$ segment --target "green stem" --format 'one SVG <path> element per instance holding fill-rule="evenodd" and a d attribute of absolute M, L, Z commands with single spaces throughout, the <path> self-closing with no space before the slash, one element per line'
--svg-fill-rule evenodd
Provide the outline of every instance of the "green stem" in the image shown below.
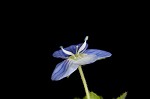
<path fill-rule="evenodd" d="M 83 83 L 85 91 L 87 98 L 88 99 L 90 99 L 89 91 L 87 85 L 84 75 L 83 71 L 82 70 L 81 66 L 79 66 L 78 69 Z"/>

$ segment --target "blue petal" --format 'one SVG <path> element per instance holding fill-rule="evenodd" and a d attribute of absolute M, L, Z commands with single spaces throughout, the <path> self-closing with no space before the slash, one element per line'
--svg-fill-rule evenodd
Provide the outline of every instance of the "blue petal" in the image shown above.
<path fill-rule="evenodd" d="M 51 77 L 51 79 L 56 81 L 59 80 L 60 80 L 70 75 L 77 69 L 79 65 L 75 64 L 72 64 L 74 63 L 70 60 L 64 60 L 64 61 L 58 64 L 57 64 L 56 68 L 55 68 L 53 73 Z"/>
<path fill-rule="evenodd" d="M 101 50 L 95 49 L 89 49 L 87 50 L 83 53 L 90 55 L 96 55 L 98 60 L 99 59 L 110 57 L 112 54 L 109 52 Z"/>
<path fill-rule="evenodd" d="M 53 54 L 53 57 L 65 59 L 68 58 L 69 55 L 65 54 L 62 50 L 57 50 L 59 51 L 55 51 Z"/>
<path fill-rule="evenodd" d="M 59 51 L 55 51 L 53 54 L 53 57 L 66 59 L 67 58 L 70 56 L 66 54 L 61 50 L 57 50 Z M 81 47 L 83 43 L 82 44 L 74 45 L 68 46 L 70 47 L 64 48 L 64 49 L 73 53 L 74 54 L 76 54 L 76 47 L 77 45 L 79 49 Z M 83 52 L 87 49 L 88 45 L 87 43 L 86 46 L 83 50 L 82 52 Z"/>

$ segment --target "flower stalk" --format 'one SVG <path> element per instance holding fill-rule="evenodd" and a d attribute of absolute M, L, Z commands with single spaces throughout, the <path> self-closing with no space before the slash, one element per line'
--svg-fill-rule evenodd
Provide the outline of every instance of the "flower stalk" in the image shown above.
<path fill-rule="evenodd" d="M 83 83 L 85 91 L 87 98 L 88 99 L 90 99 L 90 96 L 87 84 L 85 78 L 83 71 L 80 65 L 78 68 L 78 69 Z"/>

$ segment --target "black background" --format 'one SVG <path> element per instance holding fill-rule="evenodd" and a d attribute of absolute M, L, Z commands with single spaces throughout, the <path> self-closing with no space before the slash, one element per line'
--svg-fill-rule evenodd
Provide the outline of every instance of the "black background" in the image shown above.
<path fill-rule="evenodd" d="M 62 61 L 61 59 L 57 59 L 52 57 L 51 55 L 54 51 L 59 49 L 59 46 L 64 45 L 62 46 L 66 47 L 72 44 L 77 44 L 83 41 L 86 35 L 90 36 L 89 37 L 88 44 L 89 44 L 89 48 L 95 48 L 104 50 L 108 51 L 112 53 L 112 57 L 102 60 L 98 61 L 92 64 L 84 66 L 83 69 L 89 88 L 89 90 L 93 91 L 98 94 L 103 96 L 106 99 L 111 99 L 112 97 L 116 97 L 120 95 L 122 93 L 126 91 L 128 91 L 128 76 L 130 71 L 126 60 L 125 59 L 126 55 L 124 48 L 123 42 L 119 42 L 119 39 L 113 38 L 114 33 L 110 33 L 112 29 L 108 30 L 104 28 L 103 28 L 98 31 L 70 31 L 58 33 L 54 38 L 56 39 L 51 40 L 51 37 L 47 37 L 50 39 L 48 40 L 50 45 L 48 47 L 49 52 L 48 61 L 49 75 L 53 72 L 55 65 Z M 76 96 L 77 97 L 83 97 L 85 94 L 80 77 L 78 71 L 76 71 L 71 75 L 69 79 L 66 78 L 56 82 L 49 79 L 49 83 L 48 89 L 49 87 L 48 93 L 49 91 L 49 97 L 52 96 L 59 97 L 63 97 L 67 99 L 70 99 Z M 60 95 L 56 95 L 52 93 L 56 93 Z M 115 48 L 115 45 L 119 47 Z M 57 36 L 59 35 L 60 37 Z"/>
<path fill-rule="evenodd" d="M 6 79 L 8 80 L 8 90 L 6 87 L 6 92 L 9 90 L 11 96 L 22 98 L 28 97 L 32 98 L 53 99 L 71 99 L 74 97 L 81 97 L 85 96 L 85 94 L 81 80 L 78 71 L 75 71 L 69 78 L 65 78 L 59 81 L 51 81 L 50 77 L 56 65 L 63 60 L 52 57 L 53 51 L 59 50 L 59 46 L 67 47 L 73 44 L 83 43 L 85 36 L 89 36 L 88 45 L 89 43 L 89 48 L 95 49 L 93 48 L 104 50 L 112 53 L 112 56 L 103 60 L 97 61 L 95 63 L 84 66 L 83 69 L 90 90 L 104 97 L 104 99 L 111 99 L 117 97 L 124 92 L 127 91 L 128 93 L 127 99 L 131 94 L 131 89 L 136 87 L 136 82 L 139 81 L 137 77 L 139 77 L 138 72 L 139 67 L 134 66 L 140 62 L 137 58 L 138 56 L 136 51 L 139 38 L 138 38 L 140 30 L 136 16 L 134 15 L 135 11 L 134 9 L 131 10 L 121 7 L 118 8 L 96 7 L 94 11 L 89 8 L 81 10 L 66 10 L 69 8 L 59 9 L 55 9 L 57 8 L 47 6 L 45 7 L 37 8 L 27 9 L 24 7 L 18 10 L 18 8 L 14 9 L 8 9 L 8 15 L 5 16 L 7 20 L 3 26 L 8 25 L 9 28 L 5 29 L 6 36 L 9 41 L 7 46 L 9 51 L 7 51 L 10 61 L 9 63 L 13 64 L 13 66 L 9 65 L 10 66 L 8 72 L 10 73 Z M 132 84 L 132 87 L 128 86 Z"/>
<path fill-rule="evenodd" d="M 71 99 L 74 97 L 81 97 L 85 96 L 85 94 L 81 80 L 78 71 L 76 71 L 71 75 L 69 79 L 66 78 L 56 82 L 50 79 L 52 73 L 56 65 L 63 60 L 52 57 L 52 53 L 57 50 L 59 50 L 59 46 L 67 47 L 73 44 L 83 43 L 85 36 L 89 36 L 88 45 L 89 43 L 89 48 L 94 48 L 108 51 L 112 53 L 112 56 L 109 58 L 95 62 L 95 63 L 84 66 L 83 69 L 89 88 L 89 90 L 101 95 L 106 99 L 111 99 L 112 97 L 116 97 L 123 93 L 123 92 L 128 91 L 128 76 L 130 71 L 128 63 L 129 63 L 129 59 L 127 60 L 128 56 L 126 52 L 128 49 L 127 41 L 123 39 L 127 31 L 125 27 L 126 26 L 122 26 L 118 23 L 114 23 L 106 19 L 98 23 L 103 25 L 97 25 L 96 30 L 94 28 L 90 30 L 88 29 L 94 24 L 89 22 L 90 26 L 86 25 L 86 26 L 82 23 L 78 23 L 72 26 L 68 26 L 73 22 L 66 23 L 64 20 L 57 28 L 57 24 L 53 30 L 53 25 L 48 26 L 47 27 L 48 23 L 41 27 L 36 25 L 37 27 L 33 26 L 28 30 L 29 27 L 27 25 L 27 30 L 28 34 L 25 33 L 25 37 L 24 42 L 22 46 L 21 51 L 23 57 L 23 61 L 19 70 L 23 76 L 19 77 L 24 81 L 21 81 L 23 85 L 20 85 L 21 89 L 27 90 L 23 92 L 24 96 L 29 96 L 25 94 L 29 94 L 34 97 L 45 97 L 45 99 L 61 99 L 59 98 L 66 99 Z M 77 29 L 77 25 L 81 25 L 81 27 Z M 35 34 L 30 35 L 31 32 L 34 32 Z M 68 24 L 65 27 L 64 24 Z M 16 74 L 19 75 L 21 74 Z"/>

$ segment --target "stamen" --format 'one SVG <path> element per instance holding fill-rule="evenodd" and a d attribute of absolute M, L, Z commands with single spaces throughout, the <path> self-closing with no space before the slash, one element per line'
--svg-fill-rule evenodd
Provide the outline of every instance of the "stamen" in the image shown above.
<path fill-rule="evenodd" d="M 78 53 L 79 54 L 83 49 L 84 51 L 84 49 L 86 46 L 86 42 L 88 39 L 88 35 L 87 37 L 86 35 L 85 40 L 81 47 L 79 48 Z"/>
<path fill-rule="evenodd" d="M 88 36 L 86 36 L 85 39 L 86 42 L 88 40 Z"/>
<path fill-rule="evenodd" d="M 78 46 L 76 46 L 76 52 L 78 55 Z"/>
<path fill-rule="evenodd" d="M 71 52 L 64 49 L 62 48 L 64 47 L 60 46 L 61 49 L 65 54 L 74 56 L 75 55 Z"/>

